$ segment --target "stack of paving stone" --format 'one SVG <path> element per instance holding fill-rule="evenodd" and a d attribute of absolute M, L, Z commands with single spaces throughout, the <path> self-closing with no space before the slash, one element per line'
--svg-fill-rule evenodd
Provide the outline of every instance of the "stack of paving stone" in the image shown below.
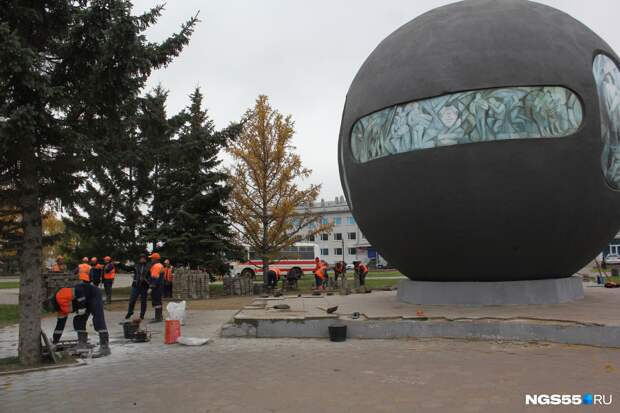
<path fill-rule="evenodd" d="M 249 276 L 244 276 L 240 275 L 235 277 L 225 276 L 223 280 L 223 287 L 224 295 L 250 296 L 254 294 L 254 284 L 252 278 Z"/>
<path fill-rule="evenodd" d="M 77 276 L 72 273 L 42 273 L 41 275 L 43 283 L 45 290 L 45 297 L 49 297 L 57 290 L 61 288 L 68 287 L 73 287 L 78 281 Z"/>
<path fill-rule="evenodd" d="M 197 270 L 193 270 L 182 268 L 177 268 L 174 273 L 173 292 L 173 299 L 204 299 L 209 298 L 209 274 L 203 271 Z"/>

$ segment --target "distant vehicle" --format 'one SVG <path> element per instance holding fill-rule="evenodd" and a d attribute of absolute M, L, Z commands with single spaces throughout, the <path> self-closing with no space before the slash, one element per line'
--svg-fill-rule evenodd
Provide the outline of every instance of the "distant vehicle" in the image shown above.
<path fill-rule="evenodd" d="M 620 256 L 616 254 L 610 254 L 605 257 L 605 263 L 608 264 L 620 264 Z"/>
<path fill-rule="evenodd" d="M 348 270 L 352 270 L 354 269 L 354 265 L 351 263 L 347 264 L 346 265 L 346 269 Z"/>
<path fill-rule="evenodd" d="M 273 261 L 270 266 L 279 268 L 284 276 L 290 273 L 297 279 L 301 278 L 305 274 L 312 274 L 315 267 L 315 257 L 320 257 L 320 251 L 318 245 L 313 243 L 298 242 L 281 251 L 279 259 Z M 246 246 L 246 260 L 239 262 L 235 262 L 231 263 L 231 273 L 235 275 L 241 275 L 254 277 L 259 274 L 263 275 L 262 260 L 254 250 Z"/>

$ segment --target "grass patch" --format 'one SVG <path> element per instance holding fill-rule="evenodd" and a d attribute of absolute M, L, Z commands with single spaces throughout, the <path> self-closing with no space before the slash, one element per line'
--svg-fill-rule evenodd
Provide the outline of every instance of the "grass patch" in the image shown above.
<path fill-rule="evenodd" d="M 376 278 L 385 277 L 393 277 L 397 276 L 404 277 L 404 275 L 398 271 L 396 270 L 374 270 L 369 272 L 367 276 L 368 277 L 372 277 Z"/>
<path fill-rule="evenodd" d="M 223 296 L 224 292 L 222 283 L 210 283 L 209 286 L 209 292 L 211 296 Z"/>
<path fill-rule="evenodd" d="M 0 282 L 0 289 L 10 289 L 19 288 L 19 282 L 17 281 L 9 281 L 7 282 Z"/>
<path fill-rule="evenodd" d="M 0 304 L 0 326 L 9 325 L 13 324 L 18 323 L 19 318 L 18 311 L 18 305 L 14 304 Z"/>

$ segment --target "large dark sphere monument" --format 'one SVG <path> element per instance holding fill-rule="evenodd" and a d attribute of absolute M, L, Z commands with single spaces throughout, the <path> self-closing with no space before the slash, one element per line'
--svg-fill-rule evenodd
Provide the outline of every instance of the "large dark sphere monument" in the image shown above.
<path fill-rule="evenodd" d="M 547 6 L 528 1 L 468 1 L 437 8 L 407 23 L 383 40 L 361 66 L 348 91 L 339 138 L 339 163 L 342 184 L 356 220 L 371 244 L 410 279 L 424 281 L 511 281 L 568 278 L 601 252 L 620 227 L 620 154 L 619 147 L 620 113 L 620 73 L 617 67 L 618 57 L 599 36 L 569 15 Z"/>

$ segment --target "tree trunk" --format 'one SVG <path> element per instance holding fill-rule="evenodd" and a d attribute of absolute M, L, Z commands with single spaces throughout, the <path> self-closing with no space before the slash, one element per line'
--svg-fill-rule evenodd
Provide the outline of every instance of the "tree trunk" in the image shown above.
<path fill-rule="evenodd" d="M 263 200 L 262 209 L 263 207 L 262 216 L 262 258 L 262 263 L 263 273 L 264 285 L 266 285 L 268 281 L 267 273 L 269 266 L 269 260 L 265 253 L 267 251 L 269 242 L 268 235 L 268 229 L 269 221 L 268 223 L 267 205 L 267 201 L 266 196 L 263 196 Z M 263 193 L 267 193 L 264 190 Z"/>
<path fill-rule="evenodd" d="M 37 160 L 34 154 L 34 150 L 31 146 L 22 161 L 21 192 L 21 206 L 23 210 L 22 222 L 23 230 L 23 245 L 20 258 L 21 262 L 21 271 L 19 298 L 19 345 L 18 350 L 20 363 L 24 365 L 33 365 L 40 362 L 41 339 L 40 337 L 41 329 L 42 288 L 41 271 L 42 243 L 42 222 L 39 195 L 38 178 L 35 164 Z"/>

